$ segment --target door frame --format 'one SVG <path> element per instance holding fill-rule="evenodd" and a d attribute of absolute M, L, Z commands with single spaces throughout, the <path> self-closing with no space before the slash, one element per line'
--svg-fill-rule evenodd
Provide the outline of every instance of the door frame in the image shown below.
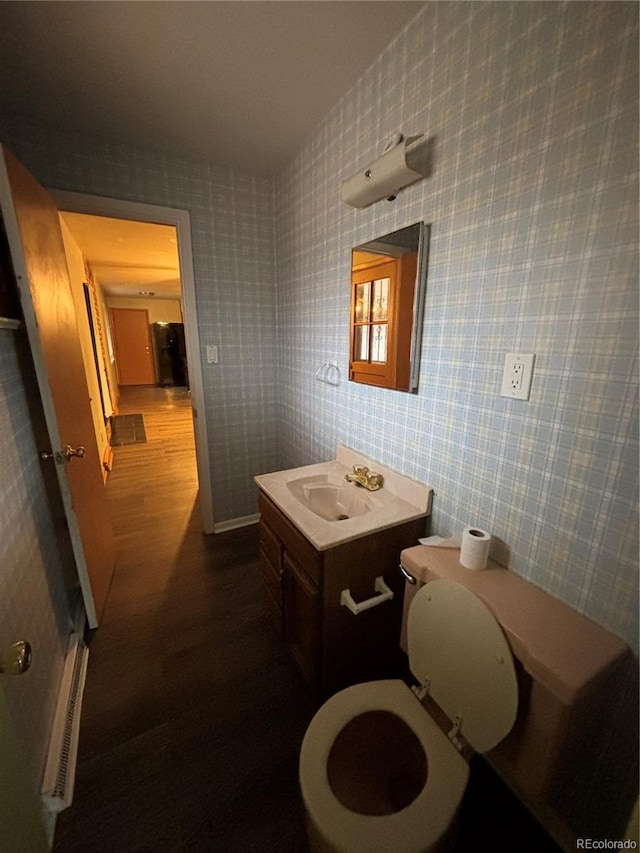
<path fill-rule="evenodd" d="M 199 500 L 204 532 L 208 534 L 214 533 L 214 523 L 211 476 L 202 366 L 198 321 L 189 211 L 144 203 L 62 190 L 47 188 L 61 212 L 70 212 L 175 226 L 180 268 L 181 291 L 190 386 L 192 398 L 197 471 L 199 484 Z"/>

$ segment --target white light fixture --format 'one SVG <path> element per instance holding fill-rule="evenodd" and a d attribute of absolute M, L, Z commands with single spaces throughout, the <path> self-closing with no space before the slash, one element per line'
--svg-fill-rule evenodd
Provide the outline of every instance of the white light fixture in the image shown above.
<path fill-rule="evenodd" d="M 398 133 L 390 140 L 381 156 L 353 176 L 342 183 L 342 201 L 355 208 L 364 208 L 381 199 L 393 200 L 401 189 L 427 176 L 429 172 L 428 155 L 429 141 L 424 133 L 404 139 L 402 135 Z"/>

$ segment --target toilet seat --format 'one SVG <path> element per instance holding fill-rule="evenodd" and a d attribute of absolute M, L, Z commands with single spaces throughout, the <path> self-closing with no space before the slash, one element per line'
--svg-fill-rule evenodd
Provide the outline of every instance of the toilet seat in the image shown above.
<path fill-rule="evenodd" d="M 335 694 L 318 711 L 307 730 L 302 746 L 300 760 L 300 784 L 308 815 L 334 849 L 357 853 L 418 853 L 432 848 L 446 832 L 454 817 L 461 801 L 469 777 L 469 766 L 451 742 L 435 723 L 410 689 L 401 680 L 384 680 L 355 685 Z M 360 715 L 372 711 L 387 711 L 401 719 L 417 737 L 426 755 L 428 772 L 426 782 L 420 793 L 406 808 L 389 815 L 363 815 L 346 808 L 335 796 L 330 786 L 327 773 L 329 754 L 338 735 L 349 722 Z"/>

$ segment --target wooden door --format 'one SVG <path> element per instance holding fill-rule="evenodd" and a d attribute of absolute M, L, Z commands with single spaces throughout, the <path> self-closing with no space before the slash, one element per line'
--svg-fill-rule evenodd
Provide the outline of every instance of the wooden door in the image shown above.
<path fill-rule="evenodd" d="M 393 321 L 396 297 L 397 262 L 387 259 L 382 263 L 378 263 L 352 272 L 350 380 L 392 388 L 395 372 L 395 325 Z"/>
<path fill-rule="evenodd" d="M 51 445 L 54 458 L 42 464 L 55 464 L 88 620 L 90 627 L 97 626 L 105 603 L 115 563 L 115 543 L 101 471 L 101 461 L 94 429 L 75 313 L 57 208 L 49 195 L 4 147 L 0 159 L 0 207 L 7 234 Z M 74 450 L 84 447 L 83 457 L 66 454 L 65 449 Z"/>
<path fill-rule="evenodd" d="M 357 265 L 352 269 L 351 302 L 350 379 L 357 382 L 408 391 L 410 383 L 412 330 L 418 254 L 414 252 L 405 254 L 395 259 L 390 259 L 385 256 L 376 261 Z"/>
<path fill-rule="evenodd" d="M 149 322 L 148 312 L 143 309 L 111 308 L 112 326 L 119 385 L 134 385 L 155 384 L 155 372 L 151 350 Z"/>

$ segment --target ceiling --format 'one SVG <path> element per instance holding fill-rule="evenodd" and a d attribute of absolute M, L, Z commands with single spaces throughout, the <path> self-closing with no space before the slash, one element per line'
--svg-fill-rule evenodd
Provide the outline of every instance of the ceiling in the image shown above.
<path fill-rule="evenodd" d="M 274 176 L 295 156 L 333 105 L 352 87 L 389 43 L 419 13 L 423 0 L 358 0 L 349 3 L 338 0 L 204 0 L 93 2 L 6 2 L 0 2 L 0 111 L 29 117 L 40 123 L 120 141 L 126 144 L 266 176 Z M 139 290 L 176 298 L 180 287 L 175 238 L 169 227 L 65 213 L 65 220 L 107 294 L 139 296 Z"/>
<path fill-rule="evenodd" d="M 68 227 L 106 295 L 142 298 L 179 298 L 181 290 L 176 229 L 170 226 L 82 214 L 64 212 L 60 215 Z"/>
<path fill-rule="evenodd" d="M 29 116 L 42 122 L 121 141 L 133 145 L 268 176 L 277 174 L 312 135 L 321 120 L 421 8 L 422 0 L 357 0 L 348 3 L 337 0 L 239 0 L 196 2 L 185 0 L 122 2 L 50 0 L 46 2 L 0 2 L 0 111 Z"/>

